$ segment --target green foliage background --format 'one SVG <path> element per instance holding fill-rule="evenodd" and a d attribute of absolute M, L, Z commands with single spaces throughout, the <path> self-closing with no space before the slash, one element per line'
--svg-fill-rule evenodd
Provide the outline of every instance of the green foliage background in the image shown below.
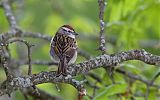
<path fill-rule="evenodd" d="M 72 25 L 79 34 L 78 39 L 78 47 L 88 53 L 94 57 L 101 53 L 95 50 L 98 48 L 99 18 L 99 10 L 97 0 L 48 0 L 44 1 L 40 0 L 13 0 L 13 6 L 14 14 L 16 18 L 18 24 L 23 30 L 31 32 L 39 32 L 48 35 L 53 36 L 59 27 L 64 24 L 68 24 Z M 133 49 L 144 49 L 154 54 L 159 55 L 160 53 L 160 0 L 107 0 L 107 4 L 104 17 L 106 26 L 105 29 L 106 42 L 107 53 L 111 54 Z M 117 100 L 117 93 L 123 93 L 122 98 L 125 100 L 130 100 L 130 96 L 134 96 L 136 100 L 144 100 L 144 97 L 139 96 L 135 96 L 135 94 L 146 94 L 146 85 L 139 81 L 134 81 L 131 87 L 125 77 L 125 76 L 115 72 L 114 75 L 115 81 L 120 84 L 113 85 L 108 75 L 103 68 L 90 71 L 94 73 L 104 81 L 95 84 L 101 88 L 96 92 L 94 100 L 113 100 Z M 139 61 L 128 61 L 117 67 L 137 75 L 145 79 L 150 80 L 160 71 L 158 67 L 145 64 Z M 61 90 L 59 93 L 56 89 L 55 85 L 50 83 L 38 85 L 39 89 L 40 88 L 51 94 L 60 96 L 66 100 L 75 100 L 77 96 L 77 92 L 75 88 L 69 85 L 65 84 L 59 84 Z M 43 40 L 26 38 L 29 42 L 35 45 L 32 51 L 32 60 L 41 60 L 50 61 L 49 52 L 49 42 Z M 27 58 L 23 52 L 27 52 L 26 48 L 21 47 L 23 44 L 12 44 L 10 47 L 12 56 L 16 59 L 21 59 L 22 55 Z M 0 33 L 6 32 L 9 28 L 9 25 L 5 16 L 4 12 L 2 8 L 0 8 Z M 47 71 L 56 70 L 56 66 L 46 67 L 48 66 L 33 65 L 33 73 L 37 73 L 43 71 Z M 149 96 L 149 100 L 158 100 L 160 92 L 157 88 L 151 88 Z M 15 99 L 20 100 L 24 99 L 23 95 L 18 91 L 16 94 Z M 86 85 L 88 95 L 92 96 L 93 88 Z M 0 81 L 6 79 L 2 68 L 0 69 L 1 76 L 0 77 Z M 27 65 L 24 65 L 21 69 L 24 76 L 27 72 Z M 94 84 L 95 80 L 88 76 L 86 77 L 90 84 Z M 81 62 L 85 60 L 84 58 L 79 56 L 76 63 Z M 132 94 L 126 95 L 124 93 L 129 90 L 130 87 Z M 156 78 L 156 84 L 160 84 L 160 78 Z M 82 80 L 84 75 L 79 75 L 78 80 Z M 84 96 L 85 100 L 89 100 L 89 96 Z M 128 77 L 127 80 L 131 80 Z"/>

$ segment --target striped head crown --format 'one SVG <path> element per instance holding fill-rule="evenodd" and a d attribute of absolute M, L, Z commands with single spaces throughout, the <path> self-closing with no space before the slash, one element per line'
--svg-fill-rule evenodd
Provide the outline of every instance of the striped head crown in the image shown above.
<path fill-rule="evenodd" d="M 73 31 L 74 31 L 73 27 L 69 25 L 64 25 L 61 27 L 67 28 Z"/>
<path fill-rule="evenodd" d="M 75 31 L 72 26 L 68 25 L 64 25 L 59 29 L 58 33 L 65 34 L 72 38 L 75 38 L 76 35 L 78 35 Z"/>

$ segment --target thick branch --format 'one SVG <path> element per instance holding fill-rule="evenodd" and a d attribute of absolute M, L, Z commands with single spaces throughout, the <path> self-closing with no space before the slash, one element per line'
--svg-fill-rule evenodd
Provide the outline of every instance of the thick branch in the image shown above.
<path fill-rule="evenodd" d="M 116 65 L 125 61 L 132 60 L 139 60 L 144 62 L 145 63 L 153 65 L 159 65 L 160 63 L 160 56 L 157 56 L 149 53 L 144 50 L 131 50 L 127 52 L 122 52 L 118 54 L 107 55 L 105 54 L 89 60 L 78 64 L 74 66 L 71 67 L 75 67 L 73 71 L 73 68 L 69 69 L 69 72 L 72 74 L 83 73 L 90 71 L 92 69 L 98 68 L 102 66 L 104 67 L 107 66 L 116 66 Z M 106 66 L 103 66 L 104 65 Z"/>
<path fill-rule="evenodd" d="M 56 72 L 40 72 L 42 73 L 32 75 L 28 77 L 20 77 L 14 78 L 10 81 L 11 80 L 6 80 L 2 85 L 1 83 L 0 92 L 0 96 L 6 94 L 6 93 L 9 94 L 14 90 L 22 88 L 30 87 L 34 85 L 45 83 L 52 82 L 50 83 L 55 83 L 59 82 L 68 83 L 72 85 L 79 90 L 81 90 L 83 87 L 83 81 L 81 82 L 80 80 L 80 82 L 74 79 L 73 80 L 69 74 L 67 77 L 56 77 Z"/>
<path fill-rule="evenodd" d="M 82 82 L 77 81 L 71 77 L 77 75 L 75 74 L 85 73 L 93 69 L 99 68 L 103 66 L 103 65 L 108 66 L 116 66 L 116 65 L 125 61 L 132 60 L 139 60 L 144 62 L 148 64 L 155 65 L 159 65 L 160 63 L 160 56 L 153 55 L 143 50 L 132 50 L 127 52 L 122 52 L 118 54 L 114 55 L 101 55 L 97 57 L 84 62 L 80 63 L 76 65 L 73 65 L 68 68 L 68 72 L 73 76 L 68 75 L 67 77 L 56 77 L 56 73 L 54 72 L 40 72 L 42 73 L 32 75 L 28 77 L 21 77 L 13 78 L 12 80 L 8 80 L 1 84 L 0 89 L 0 95 L 7 94 L 5 93 L 10 93 L 14 90 L 19 88 L 23 88 L 30 87 L 34 85 L 50 82 L 55 83 L 59 82 L 68 83 L 72 85 L 78 89 L 79 90 L 83 88 L 82 83 Z"/>

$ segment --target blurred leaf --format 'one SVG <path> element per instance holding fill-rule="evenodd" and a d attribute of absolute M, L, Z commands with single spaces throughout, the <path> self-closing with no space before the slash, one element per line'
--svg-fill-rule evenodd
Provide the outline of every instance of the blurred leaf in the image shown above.
<path fill-rule="evenodd" d="M 122 83 L 120 84 L 114 84 L 107 86 L 109 87 L 102 88 L 98 91 L 97 95 L 96 95 L 94 100 L 104 100 L 104 98 L 108 98 L 106 97 L 120 93 L 124 93 L 126 91 L 127 85 L 126 83 Z"/>
<path fill-rule="evenodd" d="M 155 89 L 150 89 L 149 96 L 148 95 L 148 100 L 157 100 L 158 98 L 157 99 L 156 94 L 158 94 Z"/>
<path fill-rule="evenodd" d="M 138 67 L 133 64 L 131 64 L 131 62 L 127 64 L 122 64 L 123 68 L 125 68 L 125 70 L 127 70 L 135 74 L 140 74 L 141 72 L 139 68 L 136 68 Z"/>
<path fill-rule="evenodd" d="M 95 32 L 97 31 L 98 34 L 98 31 L 94 29 L 97 29 L 96 24 L 97 23 L 95 23 L 91 20 L 87 18 L 84 17 L 74 16 L 71 21 L 72 21 L 73 25 L 74 26 L 78 26 L 77 32 L 78 31 L 84 32 L 82 33 L 87 35 L 96 34 Z"/>
<path fill-rule="evenodd" d="M 42 89 L 48 93 L 53 94 L 55 95 L 56 91 L 55 86 L 51 83 L 46 83 L 42 84 L 36 85 L 38 88 Z"/>
<path fill-rule="evenodd" d="M 123 2 L 121 1 L 120 1 L 116 3 L 113 3 L 112 7 L 109 21 L 111 22 L 120 20 L 120 19 L 122 15 L 122 9 L 123 5 L 122 7 Z"/>
<path fill-rule="evenodd" d="M 56 14 L 52 14 L 46 18 L 45 27 L 46 25 L 45 32 L 45 33 L 50 34 L 52 36 L 56 33 L 59 27 L 61 27 L 61 25 L 65 24 L 63 19 L 61 19 L 63 18 L 59 16 L 61 15 Z"/>
<path fill-rule="evenodd" d="M 9 24 L 4 14 L 6 13 L 0 8 L 0 32 L 4 32 L 8 30 L 9 28 Z"/>
<path fill-rule="evenodd" d="M 14 98 L 16 100 L 24 100 L 25 97 L 24 96 L 22 93 L 23 92 L 19 90 L 14 93 L 16 94 Z"/>

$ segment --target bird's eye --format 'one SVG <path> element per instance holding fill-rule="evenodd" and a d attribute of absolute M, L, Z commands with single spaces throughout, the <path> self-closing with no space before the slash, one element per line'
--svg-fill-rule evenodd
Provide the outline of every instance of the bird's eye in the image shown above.
<path fill-rule="evenodd" d="M 63 31 L 66 31 L 64 28 Z"/>
<path fill-rule="evenodd" d="M 72 31 L 68 30 L 69 33 L 72 33 L 70 32 Z"/>

